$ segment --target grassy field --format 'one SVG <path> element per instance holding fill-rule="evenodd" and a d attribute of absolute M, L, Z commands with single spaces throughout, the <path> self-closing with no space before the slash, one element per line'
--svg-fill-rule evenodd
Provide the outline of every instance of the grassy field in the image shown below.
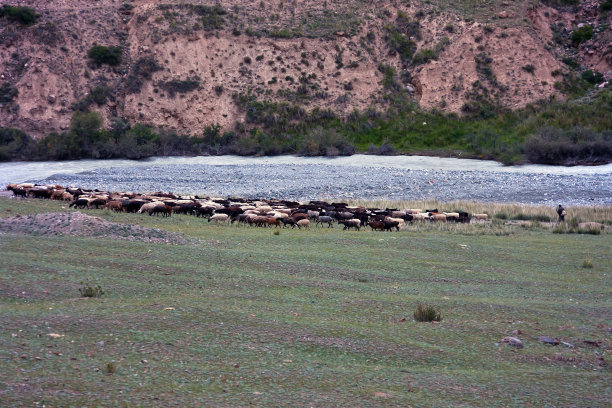
<path fill-rule="evenodd" d="M 473 225 L 464 228 L 414 227 L 398 233 L 350 232 L 334 229 L 282 230 L 278 236 L 268 229 L 209 224 L 193 217 L 175 216 L 169 219 L 92 210 L 84 212 L 115 222 L 135 224 L 186 234 L 192 241 L 191 245 L 155 244 L 110 239 L 0 233 L 0 406 L 255 406 L 430 406 L 603 407 L 612 404 L 611 372 L 612 326 L 612 234 L 553 234 L 549 228 Z M 66 204 L 42 200 L 16 200 L 0 197 L 0 217 L 67 210 Z M 411 316 L 419 301 L 435 305 L 442 313 L 441 323 L 416 323 Z M 106 292 L 102 298 L 80 298 L 82 282 L 98 285 Z M 573 344 L 575 348 L 545 345 L 537 340 L 545 335 Z M 504 336 L 520 337 L 526 347 L 518 349 L 499 342 Z M 599 341 L 598 348 L 582 340 Z"/>

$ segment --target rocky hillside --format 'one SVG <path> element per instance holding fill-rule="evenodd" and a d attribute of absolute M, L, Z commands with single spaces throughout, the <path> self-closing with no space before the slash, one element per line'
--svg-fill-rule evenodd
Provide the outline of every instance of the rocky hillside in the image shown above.
<path fill-rule="evenodd" d="M 249 124 L 244 98 L 299 104 L 307 112 L 317 108 L 328 109 L 341 116 L 372 107 L 382 111 L 389 102 L 389 92 L 406 92 L 421 108 L 468 114 L 485 102 L 513 109 L 553 96 L 558 100 L 567 97 L 563 82 L 571 73 L 587 75 L 594 88 L 612 76 L 612 38 L 610 1 L 551 0 L 544 3 L 533 0 L 487 0 L 471 6 L 472 2 L 368 0 L 186 0 L 176 1 L 130 0 L 59 0 L 44 2 L 33 0 L 1 0 L 4 6 L 29 6 L 38 14 L 34 22 L 19 20 L 6 11 L 0 21 L 0 127 L 21 128 L 34 137 L 67 130 L 75 110 L 94 110 L 101 113 L 107 127 L 115 116 L 124 118 L 128 124 L 144 123 L 189 134 L 200 134 L 207 125 L 216 124 L 227 130 Z"/>

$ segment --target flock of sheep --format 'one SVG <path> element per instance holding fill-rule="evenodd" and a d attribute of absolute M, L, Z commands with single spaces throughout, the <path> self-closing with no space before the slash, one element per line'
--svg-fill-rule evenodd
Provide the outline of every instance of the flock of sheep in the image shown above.
<path fill-rule="evenodd" d="M 224 199 L 206 198 L 195 196 L 177 196 L 171 193 L 158 192 L 151 194 L 125 193 L 108 192 L 69 187 L 40 185 L 29 183 L 9 184 L 7 190 L 12 191 L 14 196 L 69 201 L 70 207 L 81 208 L 101 208 L 119 212 L 126 212 L 169 217 L 173 214 L 183 214 L 206 218 L 209 222 L 240 223 L 260 227 L 275 227 L 310 228 L 312 223 L 330 228 L 336 223 L 346 230 L 351 229 L 359 230 L 367 226 L 374 230 L 386 231 L 399 230 L 407 223 L 420 221 L 469 223 L 473 219 L 481 221 L 488 221 L 488 214 L 470 214 L 463 212 L 441 212 L 436 209 L 384 209 L 349 206 L 345 203 L 330 203 L 323 201 L 312 201 L 306 203 L 284 200 L 254 200 L 239 198 Z"/>

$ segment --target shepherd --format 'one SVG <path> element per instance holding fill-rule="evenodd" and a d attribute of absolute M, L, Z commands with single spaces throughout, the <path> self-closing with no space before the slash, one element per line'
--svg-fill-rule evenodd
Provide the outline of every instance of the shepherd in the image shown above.
<path fill-rule="evenodd" d="M 563 208 L 561 204 L 559 204 L 556 211 L 557 211 L 558 217 L 559 217 L 558 220 L 557 224 L 564 222 L 565 217 L 567 213 L 566 212 L 564 208 Z"/>

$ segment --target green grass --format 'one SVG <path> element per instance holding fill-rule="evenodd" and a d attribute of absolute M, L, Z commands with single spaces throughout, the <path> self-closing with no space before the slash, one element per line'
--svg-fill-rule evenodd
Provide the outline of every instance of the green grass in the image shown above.
<path fill-rule="evenodd" d="M 550 230 L 513 228 L 498 236 L 474 229 L 474 235 L 452 229 L 426 228 L 387 233 L 333 229 L 285 230 L 274 236 L 273 230 L 210 224 L 194 217 L 174 216 L 170 219 L 93 210 L 85 212 L 116 222 L 129 223 L 180 232 L 196 240 L 188 245 L 152 244 L 96 238 L 56 237 L 0 234 L 0 363 L 0 389 L 3 405 L 92 406 L 424 406 L 610 406 L 610 365 L 599 367 L 597 358 L 610 349 L 612 237 L 608 232 L 600 235 L 552 234 Z M 65 204 L 42 200 L 12 200 L 0 197 L 0 217 L 67 210 Z M 444 317 L 440 324 L 416 323 L 411 318 L 418 303 L 434 304 Z M 102 286 L 104 298 L 80 298 L 81 281 Z M 517 329 L 526 347 L 520 351 L 498 342 Z M 575 349 L 547 346 L 537 341 L 543 334 L 575 344 Z M 582 339 L 602 341 L 600 349 L 583 344 Z M 593 268 L 582 268 L 586 258 L 592 260 Z M 46 335 L 50 333 L 62 334 L 55 340 Z"/>

